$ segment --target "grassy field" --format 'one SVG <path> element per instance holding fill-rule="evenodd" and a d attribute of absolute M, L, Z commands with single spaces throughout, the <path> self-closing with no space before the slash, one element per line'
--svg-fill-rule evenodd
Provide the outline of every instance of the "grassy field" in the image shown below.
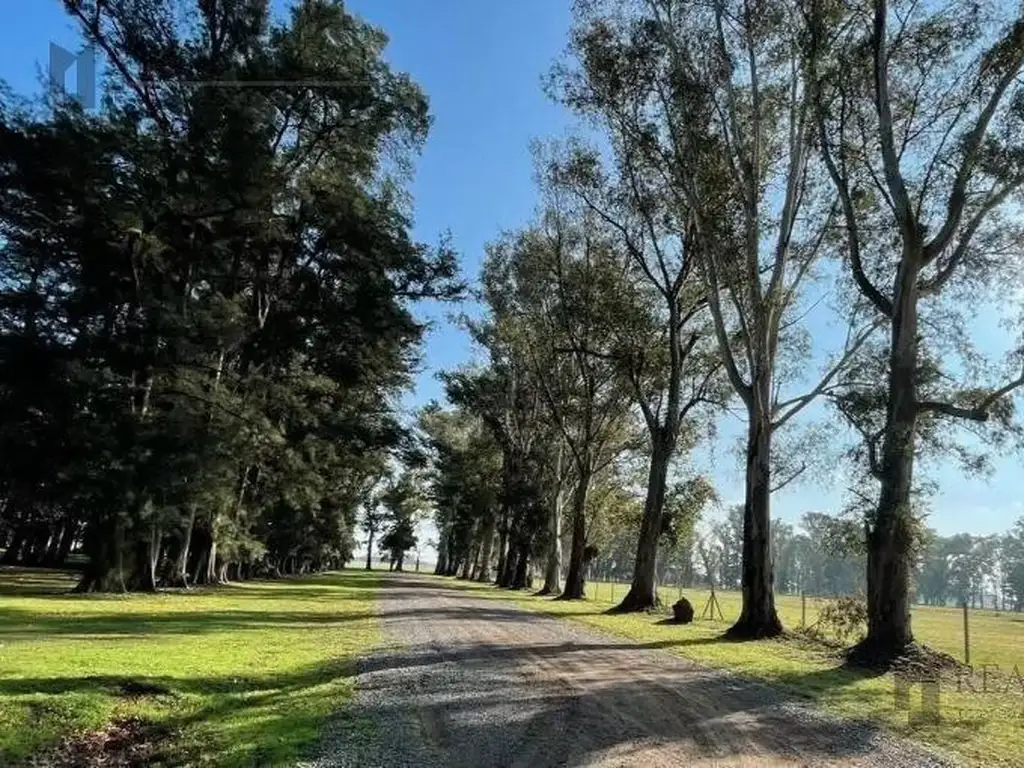
<path fill-rule="evenodd" d="M 971 765 L 1024 765 L 1024 616 L 972 610 L 970 627 L 973 670 L 942 681 L 938 722 L 920 716 L 921 692 L 913 690 L 910 711 L 896 707 L 892 675 L 874 675 L 844 666 L 837 651 L 798 637 L 747 643 L 723 642 L 722 633 L 739 614 L 740 594 L 730 591 L 718 595 L 725 621 L 698 621 L 686 627 L 665 623 L 662 616 L 642 614 L 619 616 L 604 613 L 627 591 L 627 584 L 588 583 L 589 600 L 581 602 L 562 602 L 449 579 L 452 584 L 495 598 L 512 599 L 529 608 L 569 619 L 710 665 L 774 684 L 797 697 L 811 701 L 836 714 L 880 723 L 893 731 L 967 760 Z M 914 631 L 921 641 L 963 659 L 962 616 L 960 610 L 921 607 L 914 609 Z M 780 596 L 777 606 L 788 629 L 800 624 L 800 597 Z M 708 595 L 700 590 L 683 590 L 699 616 Z M 807 624 L 815 621 L 819 601 L 807 600 Z M 662 599 L 676 600 L 677 588 L 662 589 Z M 981 664 L 999 665 L 999 671 L 982 672 Z"/>
<path fill-rule="evenodd" d="M 1016 663 L 1024 677 L 1024 613 L 998 612 L 991 609 L 969 609 L 970 662 L 972 666 L 996 665 L 1011 672 Z M 920 642 L 949 654 L 961 662 L 965 661 L 963 617 L 961 608 L 943 608 L 915 605 L 912 622 L 915 635 Z M 798 628 L 804 618 L 799 595 L 778 595 L 775 603 L 781 619 L 788 629 Z M 622 599 L 628 591 L 629 583 L 589 582 L 588 593 L 595 602 L 607 603 L 609 607 Z M 710 595 L 706 589 L 685 589 L 669 586 L 662 589 L 662 598 L 668 602 L 674 601 L 678 595 L 685 594 L 694 606 L 698 618 Z M 737 591 L 719 591 L 716 596 L 725 620 L 730 624 L 738 618 L 741 608 L 741 594 Z M 827 598 L 808 596 L 806 600 L 806 625 L 814 625 Z"/>
<path fill-rule="evenodd" d="M 352 693 L 355 656 L 380 641 L 373 602 L 380 574 L 349 571 L 299 580 L 251 583 L 203 591 L 119 596 L 82 596 L 63 593 L 73 582 L 67 573 L 0 569 L 0 765 L 17 764 L 73 735 L 99 731 L 116 722 L 140 722 L 160 742 L 157 751 L 145 762 L 226 766 L 289 764 L 316 740 L 319 727 Z"/>

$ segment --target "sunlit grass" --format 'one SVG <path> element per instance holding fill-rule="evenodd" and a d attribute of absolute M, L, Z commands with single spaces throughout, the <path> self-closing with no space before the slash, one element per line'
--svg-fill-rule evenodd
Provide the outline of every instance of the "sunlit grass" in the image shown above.
<path fill-rule="evenodd" d="M 608 615 L 606 611 L 626 594 L 628 584 L 587 583 L 588 600 L 565 602 L 448 579 L 449 584 L 472 590 L 479 595 L 513 600 L 531 609 L 562 617 L 712 666 L 772 684 L 795 697 L 813 702 L 833 714 L 880 723 L 897 733 L 979 765 L 1024 765 L 1024 679 L 1013 674 L 1015 664 L 1024 673 L 1024 615 L 986 610 L 970 612 L 971 658 L 976 674 L 944 680 L 940 696 L 940 721 L 931 723 L 920 717 L 920 690 L 913 690 L 911 712 L 896 708 L 892 675 L 873 675 L 844 665 L 837 650 L 792 635 L 783 639 L 738 643 L 722 641 L 722 634 L 740 614 L 739 592 L 717 592 L 724 621 L 699 620 L 709 594 L 704 590 L 680 590 L 694 605 L 698 620 L 685 626 L 663 623 L 667 614 Z M 917 607 L 914 612 L 915 633 L 920 641 L 963 659 L 963 623 L 960 609 Z M 802 620 L 800 596 L 778 596 L 778 611 L 787 628 L 796 629 Z M 807 598 L 806 624 L 815 623 L 822 600 Z M 986 686 L 980 668 L 981 664 L 998 665 L 1005 675 L 990 675 Z M 661 598 L 671 604 L 681 592 L 675 586 L 661 589 Z"/>
<path fill-rule="evenodd" d="M 969 609 L 970 662 L 975 667 L 983 664 L 996 665 L 1011 672 L 1015 664 L 1024 672 L 1024 612 L 998 612 L 992 609 Z M 965 662 L 962 609 L 954 607 L 915 606 L 913 613 L 913 630 L 918 641 Z M 828 600 L 824 597 L 808 596 L 803 608 L 800 595 L 782 594 L 776 596 L 776 608 L 783 623 L 789 630 L 817 623 L 819 612 Z M 587 582 L 588 598 L 597 603 L 606 603 L 609 607 L 622 599 L 629 589 L 629 583 Z M 699 618 L 709 598 L 709 590 L 666 586 L 660 591 L 661 598 L 668 604 L 684 594 L 691 601 Z M 726 621 L 730 624 L 738 618 L 741 608 L 741 595 L 737 590 L 717 591 L 716 597 Z"/>
<path fill-rule="evenodd" d="M 70 734 L 98 729 L 116 719 L 139 716 L 169 729 L 167 760 L 221 766 L 289 763 L 315 741 L 321 724 L 352 695 L 356 656 L 379 641 L 374 601 L 381 574 L 350 571 L 297 580 L 249 583 L 201 591 L 119 596 L 83 596 L 58 593 L 72 584 L 69 576 L 57 572 L 0 570 L 0 765 L 21 761 Z M 126 680 L 168 690 L 167 695 L 125 695 Z"/>

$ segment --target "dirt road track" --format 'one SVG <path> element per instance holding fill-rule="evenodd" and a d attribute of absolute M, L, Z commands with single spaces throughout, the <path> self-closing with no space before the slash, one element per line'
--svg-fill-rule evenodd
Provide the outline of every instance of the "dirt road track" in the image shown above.
<path fill-rule="evenodd" d="M 597 633 L 573 623 L 529 612 L 509 603 L 477 597 L 429 577 L 388 574 L 379 599 L 388 648 L 361 662 L 357 703 L 338 719 L 326 736 L 320 758 L 308 765 L 318 768 L 355 768 L 413 766 L 541 768 L 545 766 L 739 766 L 744 765 L 935 766 L 949 763 L 867 726 L 826 717 L 786 698 L 766 686 L 698 666 L 654 647 Z"/>

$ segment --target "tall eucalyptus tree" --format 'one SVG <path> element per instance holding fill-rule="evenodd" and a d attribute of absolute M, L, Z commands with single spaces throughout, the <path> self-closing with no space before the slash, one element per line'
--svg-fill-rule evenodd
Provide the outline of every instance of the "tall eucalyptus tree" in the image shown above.
<path fill-rule="evenodd" d="M 915 455 L 953 425 L 986 425 L 989 438 L 1011 424 L 1014 392 L 1024 385 L 1024 348 L 1019 337 L 1013 340 L 1002 371 L 970 340 L 970 316 L 1007 298 L 1006 286 L 1018 284 L 1021 267 L 1019 207 L 1024 183 L 1024 113 L 1020 77 L 1024 60 L 1024 17 L 1018 4 L 944 2 L 803 0 L 807 57 L 814 107 L 809 123 L 839 202 L 852 292 L 866 301 L 889 332 L 878 358 L 882 387 L 858 384 L 844 401 L 845 411 L 864 436 L 868 466 L 880 489 L 877 506 L 868 517 L 868 634 L 858 651 L 873 661 L 897 655 L 912 641 L 909 584 L 918 523 L 913 513 Z"/>
<path fill-rule="evenodd" d="M 835 210 L 811 168 L 812 136 L 797 9 L 789 0 L 769 0 L 757 3 L 723 0 L 697 4 L 686 0 L 586 0 L 578 4 L 573 41 L 586 109 L 611 117 L 612 135 L 644 161 L 632 161 L 632 174 L 644 173 L 647 212 L 673 227 L 699 265 L 723 370 L 747 413 L 742 612 L 729 634 L 736 637 L 771 636 L 782 630 L 774 605 L 770 544 L 770 494 L 793 477 L 772 481 L 772 435 L 835 383 L 835 379 L 873 329 L 851 326 L 844 347 L 804 394 L 787 397 L 781 393 L 780 362 L 801 350 L 804 285 L 830 249 Z"/>

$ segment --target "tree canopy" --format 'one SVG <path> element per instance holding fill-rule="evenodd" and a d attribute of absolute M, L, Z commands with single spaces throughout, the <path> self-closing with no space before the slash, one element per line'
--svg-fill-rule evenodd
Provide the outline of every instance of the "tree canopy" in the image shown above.
<path fill-rule="evenodd" d="M 381 57 L 386 37 L 333 2 L 298 3 L 287 17 L 272 22 L 268 3 L 104 2 L 68 0 L 64 7 L 107 58 L 108 74 L 102 109 L 93 114 L 58 96 L 34 110 L 5 102 L 0 123 L 0 449 L 6 458 L 0 479 L 6 562 L 59 564 L 79 537 L 90 562 L 79 588 L 88 590 L 216 581 L 257 570 L 291 572 L 342 563 L 351 556 L 356 512 L 368 486 L 408 439 L 394 409 L 395 395 L 410 384 L 423 328 L 410 309 L 419 298 L 453 299 L 459 292 L 453 253 L 413 241 L 401 167 L 425 140 L 429 123 L 426 98 L 409 77 L 393 72 Z"/>

